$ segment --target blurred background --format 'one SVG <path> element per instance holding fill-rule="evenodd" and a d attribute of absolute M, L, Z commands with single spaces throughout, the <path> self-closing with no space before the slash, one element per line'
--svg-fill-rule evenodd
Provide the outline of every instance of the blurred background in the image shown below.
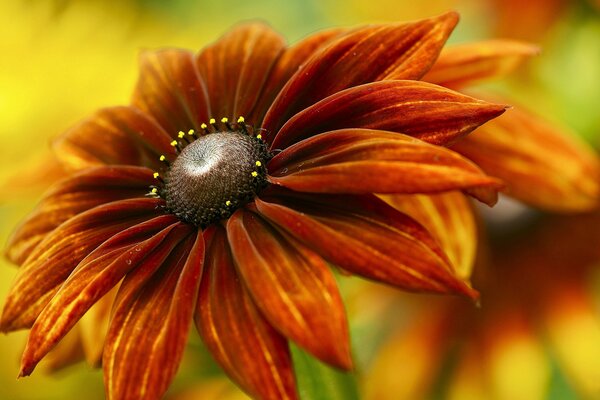
<path fill-rule="evenodd" d="M 321 28 L 424 18 L 454 9 L 461 13 L 461 21 L 449 42 L 456 43 L 498 37 L 527 40 L 542 45 L 542 54 L 521 68 L 511 79 L 487 85 L 546 116 L 552 122 L 569 128 L 597 147 L 600 143 L 600 2 L 592 0 L 387 0 L 257 0 L 252 2 L 240 0 L 205 1 L 181 0 L 124 0 L 117 2 L 86 0 L 27 1 L 3 0 L 0 4 L 0 181 L 0 242 L 3 247 L 9 232 L 34 205 L 40 194 L 56 174 L 48 145 L 50 139 L 100 107 L 127 103 L 136 79 L 139 50 L 173 46 L 197 50 L 217 38 L 237 22 L 252 19 L 264 19 L 292 43 Z M 391 303 L 397 314 L 406 315 L 403 321 L 415 320 L 414 296 L 392 296 L 354 280 L 342 283 L 347 298 L 358 369 L 348 385 L 358 385 L 362 397 L 388 399 L 401 398 L 397 387 L 390 386 L 387 397 L 371 388 L 384 385 L 386 371 L 394 371 L 400 361 L 378 362 L 377 351 L 389 343 L 390 328 L 378 325 L 372 316 L 388 315 Z M 25 337 L 23 332 L 0 336 L 0 399 L 104 399 L 101 373 L 81 364 L 48 376 L 41 368 L 28 378 L 16 381 L 19 359 Z M 193 336 L 189 351 L 169 395 L 179 398 L 232 399 L 243 397 L 219 372 L 202 348 L 197 337 Z M 600 366 L 588 357 L 573 361 L 575 368 L 562 369 L 552 355 L 552 363 L 541 367 L 540 387 L 530 390 L 528 399 L 554 399 L 600 398 L 600 389 L 585 379 L 573 378 L 573 374 Z M 546 361 L 546 352 L 551 352 L 543 340 L 536 349 L 542 356 L 518 357 L 534 353 L 526 345 L 506 363 L 535 366 Z M 438 389 L 418 394 L 424 398 L 450 398 L 448 387 L 452 374 L 442 371 L 430 384 Z M 17 270 L 3 259 L 0 263 L 0 300 L 1 305 Z M 600 305 L 597 300 L 589 311 L 596 319 L 590 331 L 568 336 L 568 343 L 598 339 L 596 323 L 600 314 Z M 497 394 L 487 391 L 486 398 L 517 398 L 500 390 Z M 457 398 L 480 398 L 476 391 L 467 391 Z M 580 232 L 582 240 L 590 239 Z"/>

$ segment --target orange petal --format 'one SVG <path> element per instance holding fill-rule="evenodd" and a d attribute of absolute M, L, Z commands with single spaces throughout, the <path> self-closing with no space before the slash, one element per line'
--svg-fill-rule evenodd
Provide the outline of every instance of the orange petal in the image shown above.
<path fill-rule="evenodd" d="M 211 46 L 205 48 L 196 58 L 196 65 L 206 84 L 210 101 L 211 116 L 218 118 L 222 117 L 235 118 L 242 116 L 248 116 L 255 104 L 270 71 L 277 58 L 284 49 L 284 39 L 265 24 L 252 23 L 242 25 L 228 33 Z"/>
<path fill-rule="evenodd" d="M 322 197 L 322 204 L 308 201 L 304 198 L 278 196 L 270 198 L 271 202 L 254 199 L 259 212 L 271 221 L 302 241 L 328 261 L 348 271 L 370 279 L 394 285 L 405 290 L 465 294 L 472 297 L 477 297 L 476 293 L 453 274 L 448 261 L 441 256 L 425 230 L 409 218 L 384 204 L 369 207 L 367 212 L 358 208 L 354 213 L 337 205 L 344 202 L 344 198 L 328 200 Z M 348 202 L 357 203 L 349 196 Z M 370 202 L 381 201 L 373 197 Z"/>
<path fill-rule="evenodd" d="M 452 12 L 437 17 L 409 23 L 404 23 L 369 26 L 353 30 L 337 39 L 306 62 L 288 82 L 277 97 L 265 117 L 263 127 L 268 131 L 266 136 L 267 140 L 271 139 L 268 133 L 274 134 L 294 114 L 328 96 L 340 91 L 354 86 L 385 79 L 418 79 L 424 75 L 434 62 L 449 35 L 458 21 L 458 15 Z"/>
<path fill-rule="evenodd" d="M 352 365 L 348 327 L 342 301 L 334 278 L 327 265 L 319 256 L 285 233 L 277 231 L 257 215 L 247 211 L 238 211 L 228 221 L 227 232 L 236 266 L 254 301 L 271 324 L 285 336 L 291 339 L 320 359 L 339 368 L 350 369 Z"/>
<path fill-rule="evenodd" d="M 224 230 L 215 226 L 207 251 L 206 266 L 199 293 L 195 319 L 197 328 L 205 344 L 216 360 L 230 377 L 245 391 L 253 397 L 259 399 L 298 399 L 287 341 L 265 320 L 252 301 L 235 270 L 231 253 Z"/>
<path fill-rule="evenodd" d="M 186 132 L 190 129 L 199 129 L 202 122 L 207 120 L 209 112 L 207 89 L 195 66 L 193 53 L 185 50 L 173 49 L 168 49 L 157 51 L 144 51 L 140 57 L 140 76 L 132 100 L 133 105 L 151 116 L 173 137 L 180 131 Z"/>
<path fill-rule="evenodd" d="M 284 149 L 291 144 L 319 133 L 345 128 L 366 128 L 398 132 L 435 144 L 447 144 L 467 134 L 485 122 L 505 112 L 505 106 L 492 104 L 466 96 L 442 87 L 419 81 L 381 81 L 354 87 L 334 94 L 295 115 L 282 127 L 273 140 L 272 148 Z"/>
<path fill-rule="evenodd" d="M 456 144 L 453 149 L 471 159 L 490 175 L 500 178 L 507 184 L 507 194 L 539 208 L 557 212 L 568 212 L 590 210 L 599 205 L 600 187 L 600 163 L 597 156 L 590 147 L 577 138 L 534 115 L 521 109 L 514 109 L 499 118 L 481 127 L 475 132 Z"/>
<path fill-rule="evenodd" d="M 84 358 L 80 329 L 74 328 L 47 354 L 40 366 L 44 372 L 53 373 L 72 365 L 81 362 Z"/>
<path fill-rule="evenodd" d="M 479 187 L 495 189 L 501 186 L 498 180 L 487 176 L 475 165 L 456 153 L 445 148 L 429 144 L 402 134 L 390 132 L 359 129 L 347 129 L 320 134 L 304 140 L 286 149 L 273 158 L 268 165 L 270 182 L 296 191 L 330 193 L 433 193 L 452 190 Z"/>
<path fill-rule="evenodd" d="M 83 121 L 60 136 L 53 143 L 53 150 L 61 162 L 70 169 L 78 170 L 94 166 L 109 164 L 145 166 L 156 169 L 161 166 L 158 159 L 161 154 L 173 156 L 175 152 L 170 144 L 171 138 L 155 121 L 140 111 L 132 107 L 113 107 L 100 110 L 91 117 Z"/>
<path fill-rule="evenodd" d="M 439 58 L 428 73 L 424 76 L 422 80 L 453 88 L 461 88 L 472 84 L 478 81 L 502 77 L 512 72 L 532 56 L 539 54 L 540 48 L 530 43 L 504 39 L 491 40 L 445 47 L 442 51 Z"/>
<path fill-rule="evenodd" d="M 104 352 L 103 362 L 107 399 L 161 399 L 174 377 L 182 358 L 191 324 L 204 260 L 204 240 L 200 231 L 174 249 L 165 261 L 147 261 L 125 279 L 118 293 Z M 158 265 L 159 271 L 148 274 L 151 270 L 156 271 Z M 142 274 L 145 279 L 139 279 Z"/>
<path fill-rule="evenodd" d="M 105 340 L 108 331 L 110 314 L 116 294 L 119 288 L 119 283 L 115 287 L 93 305 L 85 314 L 78 323 L 81 339 L 81 344 L 84 353 L 85 359 L 90 367 L 97 368 L 101 366 Z"/>
<path fill-rule="evenodd" d="M 450 192 L 434 195 L 379 195 L 382 199 L 395 208 L 410 216 L 420 223 L 432 234 L 451 261 L 457 275 L 463 279 L 468 280 L 471 274 L 477 248 L 477 229 L 473 212 L 471 205 L 465 196 L 459 192 Z"/>

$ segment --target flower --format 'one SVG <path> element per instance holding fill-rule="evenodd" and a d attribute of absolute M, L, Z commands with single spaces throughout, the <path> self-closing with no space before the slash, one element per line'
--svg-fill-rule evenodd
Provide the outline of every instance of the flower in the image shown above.
<path fill-rule="evenodd" d="M 29 375 L 41 359 L 99 302 L 113 302 L 102 357 L 107 398 L 159 398 L 167 390 L 181 359 L 192 320 L 215 359 L 239 386 L 256 398 L 297 398 L 287 340 L 292 340 L 319 359 L 345 370 L 352 367 L 346 317 L 329 263 L 345 271 L 411 291 L 460 294 L 472 297 L 477 295 L 454 271 L 450 262 L 425 228 L 377 198 L 371 193 L 433 193 L 460 189 L 487 203 L 494 203 L 500 182 L 485 175 L 476 165 L 442 145 L 459 139 L 483 123 L 501 114 L 506 107 L 481 101 L 435 85 L 418 81 L 430 68 L 458 19 L 452 12 L 439 17 L 410 23 L 369 26 L 351 30 L 327 30 L 286 48 L 281 37 L 262 24 L 244 24 L 197 54 L 177 49 L 143 53 L 140 76 L 130 106 L 105 108 L 55 140 L 53 147 L 59 159 L 74 172 L 54 186 L 12 236 L 6 255 L 22 268 L 3 309 L 0 330 L 31 329 L 22 360 L 21 375 Z"/>

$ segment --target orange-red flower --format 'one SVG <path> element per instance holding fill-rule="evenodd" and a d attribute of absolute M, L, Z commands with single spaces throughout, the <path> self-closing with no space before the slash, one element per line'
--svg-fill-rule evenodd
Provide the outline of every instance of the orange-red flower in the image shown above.
<path fill-rule="evenodd" d="M 349 272 L 407 290 L 476 296 L 475 292 L 457 276 L 450 261 L 425 228 L 371 193 L 434 193 L 460 189 L 485 202 L 494 203 L 499 181 L 484 174 L 474 163 L 444 147 L 504 111 L 505 107 L 484 102 L 436 85 L 417 81 L 429 70 L 458 19 L 454 13 L 406 24 L 380 25 L 319 33 L 287 48 L 280 36 L 261 24 L 249 24 L 236 29 L 197 54 L 175 49 L 145 53 L 141 60 L 141 75 L 130 106 L 102 109 L 54 142 L 54 151 L 74 173 L 55 185 L 11 238 L 6 255 L 22 268 L 4 306 L 0 327 L 4 331 L 32 328 L 22 360 L 21 376 L 30 374 L 37 364 L 98 301 L 113 301 L 102 361 L 108 398 L 158 398 L 165 392 L 179 365 L 193 318 L 205 345 L 232 379 L 257 398 L 297 398 L 287 341 L 291 340 L 325 362 L 344 369 L 352 368 L 347 324 L 342 302 L 327 262 Z"/>

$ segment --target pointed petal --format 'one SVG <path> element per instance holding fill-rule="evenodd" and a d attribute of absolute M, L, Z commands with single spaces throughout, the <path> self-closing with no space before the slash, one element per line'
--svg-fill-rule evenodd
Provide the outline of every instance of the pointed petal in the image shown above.
<path fill-rule="evenodd" d="M 9 259 L 20 266 L 32 250 L 46 235 L 67 220 L 82 212 L 103 204 L 127 198 L 141 197 L 148 192 L 148 188 L 154 181 L 151 170 L 139 167 L 115 166 L 111 167 L 94 167 L 83 171 L 57 183 L 50 188 L 32 213 L 17 228 L 8 240 L 6 254 Z"/>
<path fill-rule="evenodd" d="M 37 364 L 58 341 L 73 327 L 92 305 L 110 291 L 127 273 L 150 257 L 155 249 L 159 248 L 177 224 L 174 216 L 161 216 L 123 231 L 105 242 L 83 260 L 74 270 L 38 316 L 31 330 L 22 360 L 22 375 L 29 375 Z M 163 245 L 162 247 L 170 251 L 168 247 Z"/>
<path fill-rule="evenodd" d="M 102 357 L 105 341 L 109 326 L 110 313 L 114 302 L 115 297 L 119 288 L 118 284 L 93 305 L 83 316 L 78 324 L 81 335 L 81 343 L 86 361 L 89 366 L 93 368 L 99 368 L 102 363 Z"/>
<path fill-rule="evenodd" d="M 152 116 L 171 136 L 175 136 L 180 131 L 186 132 L 190 129 L 199 129 L 202 122 L 207 120 L 209 112 L 206 87 L 195 66 L 193 53 L 185 50 L 175 49 L 166 49 L 158 51 L 144 51 L 140 57 L 140 74 L 132 100 L 134 106 Z"/>
<path fill-rule="evenodd" d="M 248 119 L 256 126 L 260 126 L 265 114 L 279 92 L 296 71 L 312 56 L 318 52 L 335 38 L 345 32 L 345 29 L 337 28 L 316 32 L 315 33 L 287 48 L 281 53 L 270 72 L 261 93 L 253 110 Z"/>
<path fill-rule="evenodd" d="M 232 257 L 224 230 L 216 226 L 211 242 L 207 250 L 206 267 L 201 284 L 195 318 L 196 326 L 205 344 L 216 360 L 230 377 L 246 392 L 257 399 L 298 399 L 287 341 L 265 320 L 257 309 L 235 271 Z"/>
<path fill-rule="evenodd" d="M 503 116 L 483 126 L 479 130 L 455 145 L 453 149 L 477 163 L 486 172 L 503 180 L 507 185 L 507 194 L 536 207 L 556 212 L 569 212 L 595 209 L 599 203 L 600 193 L 600 163 L 597 156 L 590 147 L 569 133 L 522 109 L 514 109 Z"/>
<path fill-rule="evenodd" d="M 479 81 L 503 77 L 515 70 L 526 60 L 540 52 L 539 47 L 529 43 L 514 40 L 498 39 L 444 47 L 438 59 L 431 69 L 422 79 L 426 81 L 453 88 L 465 87 Z"/>
<path fill-rule="evenodd" d="M 266 25 L 258 23 L 243 24 L 227 34 L 211 46 L 207 47 L 197 56 L 196 64 L 199 71 L 207 85 L 210 102 L 211 116 L 217 118 L 225 117 L 232 118 L 240 116 L 248 116 L 254 105 L 271 69 L 277 58 L 283 50 L 285 44 L 283 38 Z"/>
<path fill-rule="evenodd" d="M 433 64 L 450 33 L 458 21 L 458 15 L 452 12 L 434 18 L 408 23 L 391 24 L 370 26 L 354 30 L 334 41 L 322 51 L 316 54 L 296 72 L 279 94 L 265 117 L 263 127 L 268 130 L 266 138 L 269 141 L 282 125 L 292 116 L 303 109 L 334 93 L 354 86 L 385 79 L 419 79 Z"/>
<path fill-rule="evenodd" d="M 285 336 L 294 341 L 321 360 L 342 369 L 350 369 L 352 365 L 348 327 L 342 301 L 335 280 L 326 263 L 316 254 L 288 235 L 275 229 L 256 214 L 240 210 L 229 219 L 227 226 L 227 233 L 236 267 L 254 300 L 269 322 Z"/>
<path fill-rule="evenodd" d="M 434 237 L 449 258 L 457 275 L 463 279 L 468 280 L 471 274 L 477 249 L 477 228 L 471 205 L 465 196 L 459 191 L 433 195 L 379 195 L 383 200 L 400 211 L 410 216 L 423 225 Z"/>
<path fill-rule="evenodd" d="M 296 142 L 319 133 L 345 128 L 366 128 L 399 132 L 435 144 L 444 145 L 465 135 L 487 121 L 505 112 L 505 106 L 492 104 L 466 96 L 442 87 L 419 81 L 381 81 L 354 87 L 334 94 L 295 115 L 282 127 L 273 140 L 272 148 L 283 149 Z"/>
<path fill-rule="evenodd" d="M 128 286 L 136 280 L 127 278 L 120 289 L 130 295 L 119 295 L 107 339 L 107 345 L 104 356 L 104 368 L 107 399 L 127 399 L 142 398 L 151 400 L 162 398 L 175 374 L 181 361 L 192 321 L 204 259 L 204 240 L 200 231 L 196 235 L 190 236 L 187 241 L 175 250 L 149 282 L 135 291 L 129 291 Z"/>
<path fill-rule="evenodd" d="M 57 138 L 53 143 L 53 150 L 62 163 L 67 167 L 74 170 L 78 170 L 94 166 L 109 164 L 147 166 L 155 169 L 161 166 L 157 158 L 162 154 L 173 156 L 175 153 L 173 147 L 169 145 L 171 138 L 155 121 L 140 111 L 132 107 L 114 107 L 101 110 Z"/>
<path fill-rule="evenodd" d="M 58 288 L 70 274 L 80 261 L 107 239 L 120 232 L 143 221 L 150 219 L 158 213 L 157 208 L 163 202 L 153 199 L 133 199 L 114 202 L 94 208 L 68 220 L 53 231 L 34 249 L 27 259 L 9 293 L 2 314 L 0 328 L 3 332 L 30 327 L 46 304 L 56 292 Z"/>
<path fill-rule="evenodd" d="M 370 211 L 366 216 L 361 208 L 353 213 L 337 206 L 347 197 L 349 203 L 357 203 L 351 196 L 342 196 L 329 198 L 314 196 L 315 200 L 321 200 L 322 204 L 312 203 L 306 198 L 285 197 L 278 195 L 272 203 L 256 199 L 255 204 L 261 214 L 300 240 L 328 261 L 348 271 L 373 280 L 394 285 L 405 290 L 444 293 L 459 293 L 474 297 L 476 293 L 454 275 L 448 261 L 442 257 L 425 229 L 412 220 L 374 197 L 365 197 L 358 203 L 382 202 L 376 206 L 369 206 Z"/>
<path fill-rule="evenodd" d="M 273 158 L 268 165 L 270 182 L 296 191 L 330 193 L 433 193 L 452 190 L 479 187 L 494 189 L 501 187 L 499 181 L 487 176 L 474 164 L 454 152 L 442 147 L 432 145 L 402 134 L 382 131 L 355 129 L 350 129 L 324 133 L 304 140 L 286 149 Z"/>

